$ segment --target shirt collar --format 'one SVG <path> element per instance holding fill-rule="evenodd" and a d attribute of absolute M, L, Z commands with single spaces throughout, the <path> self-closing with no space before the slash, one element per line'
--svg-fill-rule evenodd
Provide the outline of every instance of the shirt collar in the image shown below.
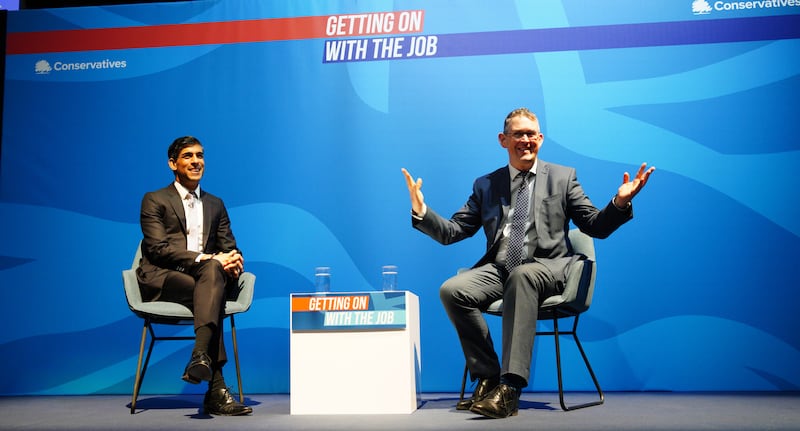
<path fill-rule="evenodd" d="M 512 182 L 521 171 L 517 169 L 510 164 L 508 165 L 509 169 L 510 178 Z M 537 158 L 534 163 L 533 167 L 527 172 L 533 173 L 535 176 L 538 165 L 538 158 Z"/>
<path fill-rule="evenodd" d="M 182 200 L 183 200 L 190 191 L 184 186 L 177 181 L 176 182 L 175 180 L 174 185 L 179 194 Z M 200 194 L 200 187 L 198 183 L 198 187 L 194 190 L 198 198 L 199 198 Z"/>

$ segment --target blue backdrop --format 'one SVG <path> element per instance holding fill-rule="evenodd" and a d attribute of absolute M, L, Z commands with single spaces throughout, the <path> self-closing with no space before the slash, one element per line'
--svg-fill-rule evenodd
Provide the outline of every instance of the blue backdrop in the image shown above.
<path fill-rule="evenodd" d="M 380 265 L 398 264 L 401 287 L 420 296 L 422 336 L 422 391 L 456 391 L 463 362 L 456 336 L 437 298 L 441 282 L 483 254 L 483 235 L 445 248 L 410 227 L 408 194 L 399 168 L 423 178 L 426 201 L 440 213 L 450 214 L 466 202 L 473 179 L 508 162 L 496 139 L 506 113 L 522 105 L 539 113 L 546 138 L 540 158 L 576 167 L 583 186 L 596 205 L 606 204 L 627 172 L 645 161 L 659 168 L 634 203 L 635 218 L 607 240 L 597 241 L 598 285 L 593 306 L 583 319 L 581 336 L 605 390 L 799 390 L 800 386 L 796 263 L 800 226 L 792 203 L 800 182 L 793 171 L 800 161 L 800 9 L 785 2 L 681 1 L 376 1 L 314 0 L 302 2 L 238 0 L 9 12 L 0 185 L 0 324 L 0 368 L 9 371 L 0 382 L 0 394 L 63 394 L 130 393 L 142 323 L 127 310 L 119 272 L 129 267 L 140 235 L 138 216 L 141 195 L 171 182 L 165 149 L 175 137 L 192 134 L 205 144 L 207 166 L 203 188 L 224 198 L 249 271 L 257 275 L 254 307 L 237 320 L 246 393 L 289 392 L 289 293 L 313 291 L 313 267 L 331 265 L 334 292 L 380 289 Z M 178 379 L 192 345 L 166 342 L 156 348 L 143 393 L 201 392 Z M 556 389 L 550 340 L 537 344 L 532 390 Z M 590 389 L 589 379 L 579 374 L 566 380 L 568 389 Z M 500 320 L 490 318 L 497 338 Z"/>

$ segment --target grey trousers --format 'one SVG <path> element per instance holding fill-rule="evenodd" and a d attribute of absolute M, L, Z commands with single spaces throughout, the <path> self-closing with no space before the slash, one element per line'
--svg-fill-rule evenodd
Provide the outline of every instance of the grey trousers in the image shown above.
<path fill-rule="evenodd" d="M 529 382 L 533 346 L 539 306 L 546 298 L 559 293 L 558 289 L 563 287 L 563 280 L 557 280 L 548 268 L 537 261 L 520 265 L 509 273 L 500 265 L 488 264 L 462 272 L 445 281 L 440 289 L 440 298 L 447 313 L 457 332 L 472 379 L 497 377 L 509 373 L 520 377 Z M 499 361 L 483 312 L 495 301 L 503 298 L 502 335 L 502 367 Z"/>

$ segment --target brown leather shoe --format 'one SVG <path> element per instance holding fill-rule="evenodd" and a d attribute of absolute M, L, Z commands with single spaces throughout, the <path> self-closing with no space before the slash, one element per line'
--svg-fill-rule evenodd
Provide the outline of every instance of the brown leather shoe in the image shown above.
<path fill-rule="evenodd" d="M 203 406 L 206 413 L 212 415 L 232 416 L 245 415 L 252 413 L 252 408 L 236 401 L 231 394 L 227 387 L 215 391 L 209 390 L 205 395 Z"/>
<path fill-rule="evenodd" d="M 504 384 L 500 384 L 490 392 L 481 400 L 475 402 L 469 410 L 473 412 L 487 417 L 499 419 L 518 415 L 519 391 L 515 388 Z"/>
<path fill-rule="evenodd" d="M 488 379 L 480 378 L 473 393 L 472 397 L 460 400 L 456 406 L 456 410 L 469 410 L 472 406 L 474 402 L 481 399 L 498 385 L 499 381 L 499 377 Z"/>

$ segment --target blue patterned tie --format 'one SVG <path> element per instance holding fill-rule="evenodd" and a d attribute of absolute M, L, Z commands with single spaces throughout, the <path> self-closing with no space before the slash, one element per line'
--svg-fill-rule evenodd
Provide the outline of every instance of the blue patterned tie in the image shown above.
<path fill-rule="evenodd" d="M 507 246 L 506 267 L 509 272 L 522 263 L 523 249 L 526 233 L 525 225 L 528 219 L 529 206 L 528 177 L 528 172 L 521 172 L 517 175 L 522 177 L 522 181 L 517 191 L 516 200 Z"/>

